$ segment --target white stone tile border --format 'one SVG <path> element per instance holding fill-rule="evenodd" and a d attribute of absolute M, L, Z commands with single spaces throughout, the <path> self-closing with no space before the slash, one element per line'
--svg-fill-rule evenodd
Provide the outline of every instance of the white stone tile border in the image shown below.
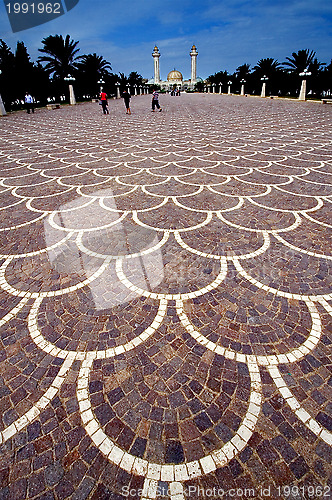
<path fill-rule="evenodd" d="M 129 473 L 146 477 L 149 492 L 145 498 L 153 499 L 154 489 L 157 481 L 164 481 L 170 483 L 181 482 L 210 473 L 225 465 L 240 452 L 245 448 L 254 431 L 260 412 L 262 400 L 262 393 L 261 380 L 258 365 L 253 361 L 247 364 L 251 380 L 251 390 L 247 411 L 234 437 L 219 449 L 200 459 L 180 464 L 157 464 L 135 456 L 121 449 L 106 435 L 93 412 L 89 396 L 89 375 L 94 359 L 84 359 L 78 376 L 77 395 L 83 426 L 90 437 L 99 450 L 113 463 Z M 153 486 L 152 492 L 149 489 Z"/>
<path fill-rule="evenodd" d="M 266 196 L 271 193 L 272 190 L 271 186 L 267 185 L 263 185 L 255 184 L 255 186 L 265 187 L 266 188 L 265 192 L 260 193 L 256 194 L 252 194 L 251 193 L 250 198 L 258 198 Z M 238 177 L 240 177 L 246 175 L 247 175 L 247 173 L 245 174 L 241 174 L 233 175 L 233 178 L 237 180 L 240 183 L 249 185 L 253 186 L 254 185 L 250 182 Z M 229 193 L 227 193 L 227 196 L 232 197 L 236 197 L 243 198 L 243 200 L 249 198 L 249 195 L 232 195 Z M 215 193 L 222 194 L 215 190 L 215 189 L 211 188 L 210 190 Z M 230 210 L 225 209 L 220 212 L 224 211 L 225 212 Z"/>
<path fill-rule="evenodd" d="M 100 276 L 105 271 L 108 266 L 111 259 L 110 257 L 107 257 L 97 270 L 88 278 L 82 281 L 75 285 L 65 288 L 54 291 L 37 292 L 33 292 L 18 290 L 8 283 L 5 276 L 6 270 L 9 264 L 14 260 L 14 256 L 9 256 L 11 257 L 7 258 L 0 268 L 0 288 L 11 294 L 15 296 L 33 298 L 42 298 L 60 296 L 65 295 L 72 292 L 80 289 L 88 285 Z"/>
<path fill-rule="evenodd" d="M 64 360 L 59 372 L 53 381 L 50 387 L 32 408 L 0 433 L 0 444 L 4 442 L 32 422 L 57 394 L 64 381 L 68 371 L 75 360 L 83 360 L 83 365 L 85 368 L 87 362 L 92 364 L 95 359 L 108 359 L 133 349 L 144 342 L 154 334 L 161 324 L 167 310 L 167 301 L 161 299 L 158 311 L 154 320 L 143 332 L 134 339 L 120 346 L 97 351 L 85 351 L 79 352 L 60 349 L 53 344 L 47 341 L 40 333 L 37 326 L 37 316 L 40 305 L 43 299 L 37 299 L 32 307 L 28 320 L 28 328 L 32 339 L 38 348 L 47 354 Z M 28 298 L 24 298 L 7 316 L 0 321 L 9 320 L 27 303 Z M 78 380 L 77 387 L 78 395 L 81 388 L 82 382 Z"/>
<path fill-rule="evenodd" d="M 12 226 L 9 226 L 4 228 L 0 228 L 0 232 L 9 231 L 15 229 L 16 229 L 30 225 L 31 225 L 41 220 L 46 217 L 47 217 L 48 213 L 49 212 L 43 212 L 40 216 L 30 221 L 24 222 L 24 223 Z"/>
<path fill-rule="evenodd" d="M 26 197 L 21 197 L 21 199 L 15 202 L 10 204 L 11 205 L 2 206 L 0 207 L 0 211 L 9 209 L 10 208 L 17 206 L 17 205 L 26 203 L 28 200 L 28 198 Z"/>
<path fill-rule="evenodd" d="M 143 213 L 152 211 L 157 209 L 167 204 L 169 197 L 166 196 L 161 203 L 159 203 L 151 207 L 143 209 L 138 209 L 132 210 L 132 218 L 134 213 L 138 214 L 139 213 Z M 142 189 L 143 192 L 143 186 L 141 189 Z"/>
<path fill-rule="evenodd" d="M 19 303 L 0 319 L 0 328 L 4 325 L 14 317 L 15 317 L 17 313 L 21 310 L 28 301 L 29 299 L 29 297 L 23 297 L 20 301 Z"/>
<path fill-rule="evenodd" d="M 204 168 L 195 167 L 193 172 L 187 173 L 181 174 L 183 175 L 178 174 L 173 176 L 175 180 L 182 184 L 190 186 L 200 186 L 203 191 L 203 187 L 218 185 L 222 185 L 226 184 L 231 181 L 231 176 L 223 174 L 219 174 L 211 172 L 206 172 Z M 200 174 L 202 173 L 207 175 L 205 176 L 211 176 L 212 180 L 216 180 L 217 182 L 210 182 L 207 186 L 207 184 L 202 185 L 201 183 L 189 182 L 186 178 L 194 175 L 195 174 Z M 209 168 L 214 168 L 213 166 Z"/>
<path fill-rule="evenodd" d="M 31 205 L 32 202 L 40 199 L 53 198 L 57 196 L 60 196 L 75 190 L 75 189 L 76 188 L 72 187 L 60 192 L 56 193 L 47 195 L 41 195 L 37 197 L 30 197 L 28 201 L 26 203 L 27 208 L 33 212 L 41 213 L 50 214 L 55 211 L 51 210 L 41 210 Z"/>
<path fill-rule="evenodd" d="M 279 235 L 278 233 L 272 232 L 273 236 L 279 241 L 286 246 L 293 250 L 307 255 L 316 257 L 317 258 L 321 258 L 329 260 L 332 260 L 332 256 L 318 253 L 303 249 L 294 245 L 293 245 Z"/>
<path fill-rule="evenodd" d="M 142 490 L 143 490 L 141 500 L 155 500 L 158 495 L 158 481 L 151 479 L 146 478 L 144 482 Z M 171 481 L 168 486 L 168 492 L 171 500 L 185 500 L 183 484 L 181 482 Z"/>
<path fill-rule="evenodd" d="M 175 231 L 174 234 L 176 240 L 182 248 L 183 248 L 194 254 L 200 255 L 200 256 L 212 259 L 219 260 L 226 257 L 226 260 L 232 261 L 236 258 L 242 260 L 244 260 L 252 258 L 262 254 L 269 248 L 270 244 L 270 239 L 269 235 L 267 231 L 263 231 L 262 234 L 264 242 L 262 246 L 255 251 L 245 254 L 233 256 L 225 256 L 203 252 L 195 249 L 184 242 L 179 231 Z"/>
<path fill-rule="evenodd" d="M 277 175 L 279 174 L 272 174 L 264 173 L 266 175 L 275 176 L 281 177 L 281 182 L 279 183 L 268 184 L 264 183 L 259 183 L 257 182 L 251 183 L 250 180 L 243 179 L 242 182 L 256 186 L 268 186 L 272 191 L 272 187 L 278 186 L 291 184 L 294 180 L 292 175 L 282 176 Z M 264 172 L 260 172 L 259 169 L 255 169 L 256 172 L 258 170 L 259 174 Z M 289 179 L 285 180 L 284 181 L 283 177 L 287 177 Z M 248 201 L 251 201 L 253 200 L 250 200 L 250 196 L 247 197 Z M 247 175 L 251 175 L 249 174 L 244 174 Z M 266 195 L 262 195 L 260 196 L 264 196 Z M 255 202 L 252 203 L 255 204 Z M 235 176 L 238 177 L 240 176 Z"/>
<path fill-rule="evenodd" d="M 244 197 L 238 196 L 228 196 L 230 198 L 237 198 L 239 199 L 238 203 L 234 206 L 226 209 L 220 210 L 221 209 L 215 210 L 206 210 L 188 207 L 189 206 L 184 205 L 178 201 L 176 197 L 174 197 L 173 201 L 178 207 L 192 212 L 199 213 L 216 214 L 224 212 L 230 212 L 238 209 L 241 208 L 244 203 Z M 212 192 L 221 196 L 227 196 L 226 194 L 223 194 L 213 190 L 214 189 L 210 186 L 205 186 L 208 190 Z M 178 229 L 177 231 L 183 231 L 182 229 Z"/>
<path fill-rule="evenodd" d="M 305 301 L 312 319 L 312 325 L 310 333 L 307 339 L 302 345 L 283 354 L 269 355 L 249 355 L 239 353 L 229 348 L 222 347 L 211 341 L 195 329 L 184 311 L 184 305 L 182 300 L 178 299 L 176 302 L 177 313 L 182 325 L 194 340 L 211 351 L 230 359 L 247 364 L 256 363 L 260 366 L 276 366 L 280 364 L 286 364 L 296 362 L 302 359 L 316 347 L 320 339 L 322 331 L 322 327 L 319 312 L 312 301 Z"/>
<path fill-rule="evenodd" d="M 123 269 L 123 259 L 116 260 L 116 272 L 118 277 L 120 281 L 124 286 L 132 291 L 138 295 L 160 300 L 160 299 L 171 300 L 184 299 L 184 300 L 201 296 L 213 290 L 219 286 L 225 278 L 227 274 L 227 261 L 223 256 L 219 259 L 220 263 L 220 271 L 216 279 L 205 287 L 201 288 L 194 292 L 182 293 L 177 294 L 157 293 L 152 292 L 143 289 L 133 284 L 129 280 L 125 275 Z"/>
<path fill-rule="evenodd" d="M 153 226 L 149 225 L 145 223 L 140 220 L 138 215 L 138 211 L 133 211 L 133 213 L 132 217 L 134 221 L 135 222 L 139 225 L 146 228 L 160 232 L 168 231 L 171 233 L 177 231 L 183 232 L 192 231 L 200 228 L 207 225 L 211 221 L 212 217 L 212 212 L 208 212 L 204 221 L 194 226 L 186 227 L 188 228 L 174 229 L 163 229 Z"/>
<path fill-rule="evenodd" d="M 87 233 L 109 228 L 117 224 L 123 220 L 128 214 L 128 212 L 124 211 L 120 217 L 116 220 L 102 226 L 96 226 L 92 228 L 71 228 L 60 226 L 55 222 L 54 217 L 60 213 L 65 212 L 69 212 L 83 208 L 84 208 L 99 200 L 95 197 L 86 202 L 83 206 L 75 207 L 72 209 L 66 209 L 62 211 L 60 210 L 56 212 L 54 210 L 49 216 L 48 222 L 54 229 L 59 230 L 64 232 L 77 233 L 82 231 Z"/>
<path fill-rule="evenodd" d="M 268 366 L 268 370 L 272 378 L 280 393 L 294 413 L 310 430 L 329 445 L 332 446 L 332 433 L 321 426 L 303 407 L 298 401 L 289 389 L 280 372 L 277 366 Z"/>
<path fill-rule="evenodd" d="M 151 186 L 156 186 L 165 184 L 170 181 L 171 181 L 173 177 L 175 178 L 176 176 L 168 176 L 167 174 L 164 176 L 160 176 L 159 182 L 138 184 L 137 186 L 141 186 L 143 191 L 151 196 L 156 197 L 163 197 L 166 195 L 162 194 L 159 194 L 151 192 L 147 189 Z M 202 191 L 202 189 L 199 184 L 199 188 L 194 192 L 190 195 L 194 195 L 197 194 Z M 185 196 L 189 196 L 187 195 L 179 195 L 180 197 Z M 154 174 L 154 177 L 157 178 L 157 175 Z M 185 175 L 189 175 L 191 174 L 187 174 Z"/>
<path fill-rule="evenodd" d="M 221 220 L 226 224 L 232 227 L 234 227 L 242 231 L 244 231 L 260 233 L 266 232 L 271 233 L 272 231 L 275 233 L 286 232 L 291 231 L 295 229 L 300 225 L 302 220 L 298 213 L 292 213 L 296 221 L 289 226 L 288 227 L 275 230 L 255 229 L 249 227 L 241 226 L 238 224 L 233 223 L 228 220 L 222 215 L 220 211 L 216 213 L 218 217 Z"/>
<path fill-rule="evenodd" d="M 313 295 L 309 295 L 299 294 L 287 292 L 282 291 L 264 284 L 254 278 L 245 271 L 241 265 L 239 261 L 238 257 L 233 258 L 233 262 L 239 274 L 245 278 L 248 281 L 254 285 L 258 288 L 277 296 L 284 297 L 297 300 L 302 300 L 307 302 L 312 301 L 312 302 L 324 300 L 332 300 L 332 293 L 328 294 Z"/>
<path fill-rule="evenodd" d="M 328 313 L 328 314 L 332 316 L 332 307 L 328 302 L 323 299 L 322 298 L 319 302 L 325 309 Z"/>
<path fill-rule="evenodd" d="M 84 235 L 84 231 L 80 231 L 77 236 L 76 242 L 78 249 L 87 255 L 98 258 L 104 259 L 108 258 L 114 260 L 119 260 L 117 259 L 125 260 L 147 255 L 163 247 L 169 238 L 169 231 L 164 231 L 163 237 L 157 244 L 153 246 L 132 254 L 127 254 L 119 256 L 107 254 L 103 254 L 95 252 L 86 248 L 82 240 Z"/>
<path fill-rule="evenodd" d="M 4 430 L 0 432 L 0 444 L 2 444 L 9 439 L 14 436 L 28 425 L 33 422 L 48 405 L 57 394 L 60 389 L 71 366 L 76 358 L 76 353 L 68 353 L 68 354 L 63 363 L 58 374 L 54 379 L 49 387 L 41 398 L 23 415 L 11 424 Z"/>
<path fill-rule="evenodd" d="M 37 323 L 37 318 L 40 306 L 44 298 L 37 298 L 31 309 L 28 319 L 28 329 L 32 339 L 39 349 L 52 356 L 64 359 L 70 356 L 75 356 L 75 358 L 81 360 L 88 359 L 93 361 L 95 359 L 107 359 L 132 350 L 152 336 L 160 326 L 163 320 L 167 310 L 167 300 L 161 298 L 160 300 L 159 307 L 154 320 L 152 322 L 144 331 L 132 340 L 113 348 L 109 348 L 100 350 L 86 351 L 72 351 L 58 348 L 58 347 L 44 338 L 39 329 Z"/>
<path fill-rule="evenodd" d="M 47 178 L 43 181 L 38 183 L 26 184 L 23 185 L 19 184 L 12 184 L 8 186 L 6 185 L 5 181 L 9 179 L 10 179 L 10 177 L 6 177 L 3 181 L 3 186 L 12 188 L 13 192 L 11 193 L 19 197 L 21 196 L 17 195 L 16 195 L 15 191 L 17 188 L 24 187 L 24 188 L 28 187 L 32 187 L 39 186 L 50 183 L 57 180 L 56 178 Z M 25 175 L 21 175 L 15 178 L 29 177 L 34 175 L 39 174 L 39 177 L 43 176 L 41 171 L 37 172 L 36 171 Z"/>
<path fill-rule="evenodd" d="M 140 186 L 140 184 L 128 184 L 124 182 L 122 182 L 120 178 L 122 178 L 138 176 L 145 173 L 146 171 L 147 170 L 142 167 L 140 168 L 138 167 L 137 171 L 119 175 L 107 176 L 108 179 L 113 178 L 120 184 L 122 184 L 126 186 L 136 186 L 136 188 Z M 102 174 L 98 173 L 97 170 L 101 170 L 103 169 L 95 168 L 97 169 L 93 169 L 93 173 L 94 173 L 99 176 L 102 176 Z M 108 168 L 110 167 L 105 167 Z M 131 167 L 126 167 L 129 168 Z"/>
<path fill-rule="evenodd" d="M 8 259 L 6 258 L 16 259 L 35 256 L 38 255 L 49 252 L 49 251 L 54 249 L 62 245 L 68 240 L 71 238 L 74 233 L 75 232 L 70 232 L 72 233 L 69 233 L 62 239 L 58 242 L 52 245 L 39 250 L 20 254 L 0 254 L 0 258 L 3 258 Z"/>
<path fill-rule="evenodd" d="M 134 221 L 134 214 L 136 214 L 136 217 L 138 213 L 143 213 L 153 211 L 167 204 L 170 198 L 167 196 L 165 196 L 163 200 L 155 205 L 151 207 L 143 209 L 136 209 L 131 211 L 131 214 Z M 144 190 L 144 185 L 143 187 L 141 187 L 142 192 L 143 192 L 147 195 Z M 156 200 L 157 202 L 157 197 Z"/>
<path fill-rule="evenodd" d="M 268 170 L 267 172 L 263 171 L 262 173 L 262 168 L 267 169 L 273 166 L 271 161 L 270 163 L 271 164 L 265 167 L 259 167 L 255 168 L 255 170 L 256 172 L 270 175 L 282 177 L 291 177 L 296 178 L 301 176 L 310 174 L 310 169 L 306 167 L 304 167 L 302 168 L 306 171 L 302 174 L 297 174 L 299 175 L 291 174 L 293 175 L 286 174 L 277 173 L 279 174 L 274 173 L 272 175 Z M 276 163 L 278 162 L 273 162 Z"/>
<path fill-rule="evenodd" d="M 313 196 L 316 200 L 317 201 L 317 205 L 311 208 L 304 210 L 295 210 L 275 208 L 274 207 L 266 206 L 248 197 L 247 198 L 252 204 L 264 209 L 271 211 L 279 212 L 284 213 L 290 213 L 294 215 L 297 213 L 301 213 L 316 211 L 323 206 L 323 202 L 319 197 L 317 200 L 317 196 Z M 290 194 L 292 193 L 287 193 Z"/>
<path fill-rule="evenodd" d="M 332 433 L 326 430 L 313 418 L 304 410 L 296 399 L 289 390 L 280 373 L 277 367 L 280 364 L 286 364 L 296 362 L 302 359 L 316 347 L 320 339 L 322 331 L 322 327 L 319 313 L 313 302 L 306 301 L 312 320 L 312 326 L 310 334 L 307 340 L 299 347 L 283 354 L 262 356 L 258 355 L 246 355 L 238 353 L 230 349 L 224 348 L 210 341 L 196 330 L 190 322 L 183 310 L 183 302 L 178 300 L 177 305 L 178 316 L 182 324 L 190 335 L 200 344 L 212 351 L 229 359 L 235 359 L 236 361 L 246 363 L 248 367 L 253 363 L 257 363 L 257 366 L 266 366 L 273 380 L 281 394 L 294 412 L 307 426 L 311 430 L 328 444 L 332 445 Z M 328 303 L 321 301 L 322 304 L 332 316 L 332 308 Z"/>
<path fill-rule="evenodd" d="M 283 159 L 265 160 L 257 160 L 260 161 L 285 161 L 287 158 L 287 156 L 279 154 L 277 155 L 273 154 L 271 154 L 268 149 L 267 151 L 258 150 L 258 151 L 250 153 L 248 153 L 244 155 L 242 155 L 242 158 L 255 161 L 256 159 L 255 157 L 260 154 L 268 156 L 275 156 L 276 158 L 281 156 L 282 158 Z M 273 149 L 272 147 L 270 150 L 270 151 Z"/>
<path fill-rule="evenodd" d="M 176 481 L 169 483 L 169 491 L 171 500 L 185 500 L 183 484 L 180 482 L 174 482 Z"/>
<path fill-rule="evenodd" d="M 321 225 L 325 227 L 332 228 L 332 225 L 322 222 L 313 218 L 309 215 L 307 213 L 303 213 L 303 214 L 307 219 L 316 224 Z"/>
<path fill-rule="evenodd" d="M 281 186 L 276 186 L 276 189 L 284 193 L 289 195 L 290 194 L 293 196 L 308 198 L 312 198 L 317 199 L 318 197 L 321 198 L 322 198 L 326 195 L 310 195 L 303 193 L 297 193 L 289 190 L 289 191 L 280 187 Z M 312 208 L 305 211 L 313 211 L 314 209 L 318 209 L 316 207 Z"/>
<path fill-rule="evenodd" d="M 332 186 L 332 184 L 327 182 L 324 182 L 324 183 L 308 180 L 304 178 L 302 179 L 302 178 L 298 180 L 301 180 L 306 183 L 311 184 L 321 185 Z M 299 178 L 299 176 L 295 176 L 293 177 Z"/>

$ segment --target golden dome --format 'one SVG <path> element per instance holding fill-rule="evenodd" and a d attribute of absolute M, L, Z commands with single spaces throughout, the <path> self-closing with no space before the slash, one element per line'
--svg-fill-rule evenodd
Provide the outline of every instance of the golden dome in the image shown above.
<path fill-rule="evenodd" d="M 182 81 L 183 79 L 183 75 L 178 71 L 174 69 L 167 75 L 167 81 L 178 81 L 178 80 Z"/>

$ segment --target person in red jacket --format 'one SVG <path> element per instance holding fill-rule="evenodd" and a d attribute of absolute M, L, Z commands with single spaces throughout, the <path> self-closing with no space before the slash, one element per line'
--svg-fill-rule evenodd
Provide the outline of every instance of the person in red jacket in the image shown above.
<path fill-rule="evenodd" d="M 102 91 L 100 94 L 100 99 L 104 115 L 105 114 L 109 114 L 108 106 L 107 95 L 106 93 Z"/>

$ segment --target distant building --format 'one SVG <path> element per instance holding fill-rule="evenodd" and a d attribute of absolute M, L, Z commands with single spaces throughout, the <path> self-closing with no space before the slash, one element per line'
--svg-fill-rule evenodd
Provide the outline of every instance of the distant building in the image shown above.
<path fill-rule="evenodd" d="M 154 78 L 148 81 L 148 84 L 153 85 L 155 84 L 160 86 L 164 90 L 170 91 L 175 88 L 182 90 L 194 89 L 195 85 L 198 81 L 202 81 L 202 79 L 197 76 L 197 57 L 198 53 L 195 45 L 193 45 L 191 49 L 190 55 L 191 59 L 191 78 L 188 80 L 183 80 L 183 76 L 181 72 L 175 69 L 169 72 L 167 76 L 167 80 L 163 82 L 160 78 L 160 69 L 159 62 L 160 54 L 159 50 L 157 46 L 155 46 L 153 51 L 152 56 L 154 60 Z"/>

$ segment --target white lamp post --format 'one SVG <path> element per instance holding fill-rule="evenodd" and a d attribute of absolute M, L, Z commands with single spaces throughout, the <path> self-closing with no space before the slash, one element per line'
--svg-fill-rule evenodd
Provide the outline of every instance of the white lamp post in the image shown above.
<path fill-rule="evenodd" d="M 73 84 L 71 83 L 69 83 L 69 89 L 70 101 L 70 105 L 75 105 L 76 103 L 75 95 L 74 93 Z M 69 74 L 64 79 L 65 81 L 70 82 L 74 82 L 75 80 L 76 79 Z"/>
<path fill-rule="evenodd" d="M 241 85 L 241 94 L 243 97 L 244 93 L 244 85 L 246 82 L 247 81 L 243 79 L 240 81 Z"/>
<path fill-rule="evenodd" d="M 222 88 L 221 88 L 223 84 L 220 82 L 219 83 L 219 94 L 223 93 L 222 92 Z"/>
<path fill-rule="evenodd" d="M 299 76 L 303 77 L 302 80 L 301 88 L 300 93 L 298 99 L 304 101 L 306 100 L 306 78 L 309 76 L 311 76 L 311 72 L 308 71 L 308 69 L 307 67 L 304 71 L 299 74 Z"/>
<path fill-rule="evenodd" d="M 6 116 L 7 113 L 6 112 L 2 99 L 1 94 L 0 95 L 0 116 Z M 0 75 L 2 73 L 1 69 L 0 71 Z"/>
<path fill-rule="evenodd" d="M 212 85 L 212 91 L 214 94 L 216 89 L 216 85 L 214 82 Z"/>
<path fill-rule="evenodd" d="M 102 78 L 97 82 L 100 86 L 100 93 L 101 93 L 103 89 L 102 85 L 105 84 L 105 81 L 102 80 Z"/>
<path fill-rule="evenodd" d="M 139 85 L 139 95 L 142 95 L 142 85 Z"/>
<path fill-rule="evenodd" d="M 268 81 L 268 77 L 265 75 L 261 78 L 262 84 L 261 97 L 266 97 L 266 82 Z"/>
<path fill-rule="evenodd" d="M 116 82 L 116 98 L 119 99 L 120 97 L 120 82 Z"/>
<path fill-rule="evenodd" d="M 228 81 L 228 93 L 230 96 L 231 92 L 231 87 L 232 81 Z"/>
<path fill-rule="evenodd" d="M 137 96 L 137 84 L 134 84 L 134 95 Z"/>

